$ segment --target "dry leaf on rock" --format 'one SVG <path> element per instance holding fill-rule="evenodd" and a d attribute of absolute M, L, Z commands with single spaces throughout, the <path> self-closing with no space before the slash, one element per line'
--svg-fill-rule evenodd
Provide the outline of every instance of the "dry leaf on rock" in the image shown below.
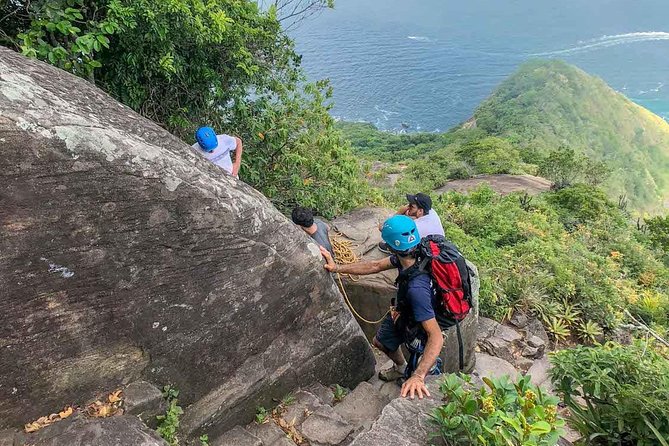
<path fill-rule="evenodd" d="M 33 423 L 29 423 L 24 426 L 24 431 L 27 433 L 35 432 L 36 431 L 43 427 L 43 426 L 35 422 L 31 422 Z"/>
<path fill-rule="evenodd" d="M 117 410 L 110 404 L 99 401 L 95 401 L 95 402 L 86 407 L 86 414 L 91 417 L 98 418 L 104 418 L 113 415 Z"/>
<path fill-rule="evenodd" d="M 24 425 L 24 432 L 29 433 L 34 432 L 40 429 L 50 425 L 57 421 L 61 419 L 58 414 L 51 414 L 47 416 L 42 416 L 35 421 Z"/>
<path fill-rule="evenodd" d="M 64 410 L 58 413 L 58 417 L 59 415 L 60 419 L 64 419 L 67 418 L 73 414 L 73 410 L 74 410 L 72 406 L 67 406 Z"/>
<path fill-rule="evenodd" d="M 120 402 L 122 399 L 122 389 L 121 391 L 120 389 L 113 392 L 108 395 L 108 399 L 109 403 L 113 403 Z"/>

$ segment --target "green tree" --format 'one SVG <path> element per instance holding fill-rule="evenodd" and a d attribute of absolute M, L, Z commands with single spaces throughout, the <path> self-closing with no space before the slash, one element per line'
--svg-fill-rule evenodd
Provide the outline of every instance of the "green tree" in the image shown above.
<path fill-rule="evenodd" d="M 651 218 L 645 219 L 646 226 L 650 239 L 654 245 L 662 250 L 666 253 L 669 253 L 669 216 L 656 216 Z"/>
<path fill-rule="evenodd" d="M 572 149 L 562 148 L 548 154 L 540 164 L 539 173 L 553 182 L 556 189 L 561 189 L 580 181 L 590 185 L 597 186 L 603 183 L 608 177 L 611 171 L 607 164 L 602 161 L 593 161 Z"/>
<path fill-rule="evenodd" d="M 483 174 L 501 174 L 516 173 L 519 167 L 520 154 L 507 139 L 495 137 L 486 137 L 465 144 L 456 151 L 462 158 L 462 159 L 472 165 L 477 172 Z"/>

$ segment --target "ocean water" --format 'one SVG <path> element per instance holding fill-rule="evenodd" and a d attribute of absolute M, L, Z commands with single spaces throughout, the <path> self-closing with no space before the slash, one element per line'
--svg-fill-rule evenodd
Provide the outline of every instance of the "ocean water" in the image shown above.
<path fill-rule="evenodd" d="M 307 20 L 291 32 L 308 75 L 312 80 L 329 78 L 334 88 L 333 116 L 345 120 L 370 122 L 385 130 L 443 131 L 469 118 L 478 104 L 491 94 L 495 87 L 524 61 L 533 58 L 559 58 L 603 79 L 615 89 L 664 118 L 669 120 L 669 1 L 665 0 L 402 0 L 336 0 L 336 7 Z"/>

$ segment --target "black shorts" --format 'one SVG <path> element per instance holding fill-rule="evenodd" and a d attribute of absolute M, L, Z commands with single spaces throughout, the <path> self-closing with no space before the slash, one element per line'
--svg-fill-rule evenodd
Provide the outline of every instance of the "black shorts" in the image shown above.
<path fill-rule="evenodd" d="M 375 336 L 376 340 L 385 347 L 388 351 L 393 352 L 399 349 L 404 340 L 404 333 L 397 329 L 390 315 L 387 315 L 382 322 Z"/>

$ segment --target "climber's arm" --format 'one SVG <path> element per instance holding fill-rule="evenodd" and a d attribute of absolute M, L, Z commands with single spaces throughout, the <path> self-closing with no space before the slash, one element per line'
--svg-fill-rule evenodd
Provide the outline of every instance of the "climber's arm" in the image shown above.
<path fill-rule="evenodd" d="M 235 154 L 235 161 L 233 162 L 232 175 L 238 177 L 239 170 L 241 166 L 241 162 L 243 149 L 243 144 L 241 139 L 237 137 L 234 137 L 236 141 L 236 146 L 234 150 Z"/>
<path fill-rule="evenodd" d="M 401 389 L 401 397 L 409 396 L 412 400 L 416 393 L 421 400 L 424 396 L 431 396 L 425 384 L 424 380 L 430 369 L 436 361 L 443 346 L 443 336 L 440 328 L 435 318 L 420 322 L 428 337 L 423 356 L 418 366 L 412 375 L 403 385 Z"/>
<path fill-rule="evenodd" d="M 329 271 L 345 274 L 364 275 L 372 274 L 395 268 L 392 264 L 389 257 L 373 261 L 366 261 L 343 265 L 336 264 L 329 252 L 322 247 L 320 247 L 321 253 L 326 261 L 324 268 Z"/>

